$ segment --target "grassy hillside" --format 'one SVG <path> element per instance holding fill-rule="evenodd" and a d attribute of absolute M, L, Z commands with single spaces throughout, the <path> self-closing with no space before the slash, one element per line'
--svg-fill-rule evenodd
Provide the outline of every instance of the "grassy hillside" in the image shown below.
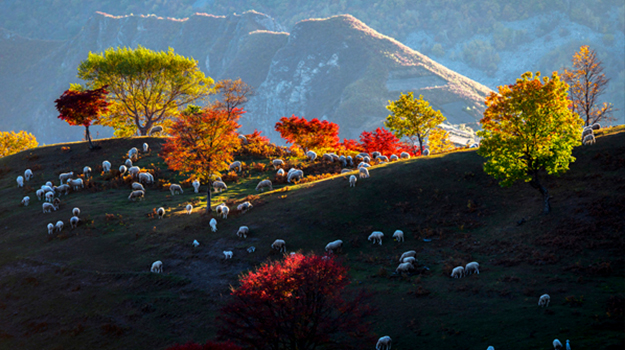
<path fill-rule="evenodd" d="M 371 178 L 359 180 L 355 189 L 341 176 L 287 188 L 282 183 L 272 192 L 255 196 L 254 187 L 261 178 L 275 179 L 273 169 L 261 172 L 268 159 L 243 158 L 245 169 L 213 203 L 227 200 L 232 211 L 227 220 L 218 219 L 218 232 L 210 232 L 209 217 L 202 212 L 206 197 L 186 187 L 183 195 L 172 196 L 162 185 L 182 182 L 186 177 L 169 172 L 157 155 L 162 138 L 113 139 L 100 141 L 102 149 L 91 153 L 84 143 L 45 146 L 0 159 L 0 325 L 0 349 L 160 349 L 175 342 L 204 341 L 215 336 L 217 309 L 227 301 L 230 285 L 236 285 L 237 275 L 267 260 L 281 257 L 269 247 L 277 237 L 286 240 L 288 251 L 321 252 L 328 241 L 342 238 L 346 247 L 340 257 L 351 268 L 352 288 L 368 288 L 377 311 L 372 319 L 375 336 L 391 335 L 394 349 L 485 349 L 488 345 L 508 349 L 550 349 L 553 338 L 569 339 L 576 349 L 622 349 L 624 344 L 625 265 L 623 260 L 625 223 L 625 128 L 619 127 L 597 138 L 597 145 L 575 149 L 577 160 L 566 175 L 545 181 L 552 195 L 553 214 L 541 215 L 541 196 L 526 183 L 503 189 L 481 170 L 483 160 L 472 150 L 432 157 L 413 159 L 371 168 Z M 124 161 L 128 148 L 141 146 L 146 141 L 152 149 L 135 164 L 154 171 L 158 184 L 147 190 L 145 201 L 128 202 L 129 185 L 116 177 L 109 179 L 100 173 L 102 160 L 109 159 L 115 169 Z M 60 211 L 44 215 L 33 191 L 49 179 L 58 184 L 58 173 L 72 170 L 78 174 L 84 165 L 93 167 L 94 176 L 85 189 L 63 197 Z M 417 250 L 418 272 L 411 276 L 395 276 L 398 256 L 407 250 Z M 480 274 L 457 280 L 449 277 L 452 267 L 472 261 L 480 262 Z M 23 190 L 16 187 L 15 178 L 29 167 L 36 175 Z M 64 219 L 66 229 L 58 235 L 48 236 L 46 224 Z M 77 229 L 67 229 L 73 207 L 80 207 L 82 223 Z M 384 244 L 373 246 L 366 238 L 374 229 L 385 232 Z M 235 213 L 236 204 L 248 198 L 255 206 L 246 214 Z M 537 307 L 538 297 L 545 292 L 552 296 L 548 310 Z M 398 244 L 389 237 L 397 228 L 406 232 L 406 241 Z M 154 260 L 164 261 L 163 275 L 148 273 Z M 252 231 L 247 240 L 236 238 L 235 231 L 244 224 Z M 160 205 L 168 209 L 165 218 L 159 221 L 152 213 Z M 182 213 L 185 204 L 193 202 L 196 208 L 191 216 Z M 232 250 L 235 258 L 224 262 L 221 251 Z M 18 205 L 24 195 L 32 196 L 30 207 Z M 316 163 L 305 170 L 308 175 L 323 166 Z M 202 244 L 195 249 L 190 244 L 195 238 Z M 245 248 L 255 246 L 257 251 L 249 255 Z"/>

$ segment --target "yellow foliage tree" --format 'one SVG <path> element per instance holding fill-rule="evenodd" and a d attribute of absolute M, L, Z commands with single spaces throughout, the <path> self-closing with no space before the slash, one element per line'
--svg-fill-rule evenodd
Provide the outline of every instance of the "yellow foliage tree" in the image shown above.
<path fill-rule="evenodd" d="M 431 129 L 428 139 L 429 149 L 431 154 L 441 153 L 453 150 L 454 146 L 449 140 L 449 133 L 445 130 L 439 127 Z"/>
<path fill-rule="evenodd" d="M 16 133 L 12 131 L 8 132 L 0 132 L 0 157 L 3 157 L 17 153 L 27 149 L 38 147 L 38 143 L 34 135 L 31 134 L 24 131 L 20 131 Z"/>

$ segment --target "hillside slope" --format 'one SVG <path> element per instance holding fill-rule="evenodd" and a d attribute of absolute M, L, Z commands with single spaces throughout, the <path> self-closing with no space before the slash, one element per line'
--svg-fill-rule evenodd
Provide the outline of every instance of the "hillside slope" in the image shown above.
<path fill-rule="evenodd" d="M 394 348 L 473 349 L 477 348 L 550 349 L 553 338 L 568 339 L 579 349 L 621 349 L 624 344 L 623 325 L 625 248 L 625 133 L 623 127 L 597 139 L 597 145 L 574 149 L 577 160 L 566 175 L 544 181 L 553 197 L 553 214 L 541 215 L 540 195 L 524 183 L 503 189 L 481 171 L 482 160 L 473 150 L 426 158 L 420 158 L 372 167 L 370 179 L 361 179 L 353 189 L 342 176 L 291 187 L 277 184 L 275 192 L 250 197 L 258 180 L 275 174 L 253 171 L 269 159 L 245 159 L 244 171 L 214 202 L 228 201 L 230 208 L 248 198 L 255 207 L 244 215 L 233 211 L 226 220 L 218 218 L 218 232 L 208 232 L 208 216 L 201 214 L 204 197 L 185 186 L 185 193 L 174 196 L 159 187 L 169 182 L 176 183 L 187 179 L 165 169 L 157 154 L 162 140 L 155 138 L 114 139 L 101 141 L 102 149 L 91 153 L 83 142 L 38 148 L 0 159 L 0 220 L 3 224 L 0 237 L 0 349 L 159 349 L 175 342 L 204 341 L 215 335 L 214 315 L 228 297 L 228 285 L 236 285 L 237 275 L 268 259 L 281 258 L 269 245 L 276 237 L 286 240 L 288 251 L 321 252 L 328 241 L 342 238 L 346 248 L 338 257 L 351 267 L 352 288 L 368 288 L 377 313 L 372 317 L 374 336 L 391 335 Z M 155 172 L 158 185 L 148 188 L 145 201 L 128 202 L 129 184 L 101 173 L 100 162 L 106 158 L 116 167 L 124 160 L 128 148 L 148 142 L 152 151 L 141 155 L 137 165 Z M 33 190 L 45 181 L 58 179 L 58 173 L 73 170 L 78 173 L 85 164 L 94 168 L 94 176 L 85 189 L 63 197 L 60 211 L 43 215 Z M 69 219 L 72 207 L 82 208 L 80 227 L 48 237 L 46 223 Z M 415 275 L 401 277 L 394 274 L 400 253 L 416 249 L 419 264 Z M 480 274 L 457 280 L 449 277 L 452 267 L 472 261 L 481 262 Z M 15 177 L 30 167 L 36 175 L 24 190 L 16 187 Z M 371 245 L 366 238 L 374 229 L 385 232 L 384 245 Z M 148 273 L 151 262 L 162 259 L 165 273 L 158 275 Z M 550 308 L 541 309 L 535 304 L 542 293 L 551 294 Z M 249 225 L 251 233 L 246 241 L 234 236 L 240 225 Z M 393 242 L 390 237 L 397 228 L 407 233 L 405 243 Z M 154 217 L 153 210 L 163 205 L 168 211 L 163 220 Z M 185 203 L 194 203 L 196 209 L 191 216 L 182 213 Z M 32 196 L 30 207 L 17 206 L 24 194 Z M 235 258 L 224 262 L 221 251 L 232 250 Z M 197 249 L 190 246 L 194 238 L 202 244 Z M 249 245 L 257 248 L 255 253 L 247 254 Z"/>

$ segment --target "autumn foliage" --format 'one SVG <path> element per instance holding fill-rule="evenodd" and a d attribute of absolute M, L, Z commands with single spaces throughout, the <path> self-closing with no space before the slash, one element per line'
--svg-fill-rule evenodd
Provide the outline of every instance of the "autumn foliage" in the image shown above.
<path fill-rule="evenodd" d="M 57 117 L 67 122 L 70 125 L 83 125 L 86 129 L 86 137 L 91 148 L 93 148 L 89 131 L 89 127 L 97 120 L 99 115 L 108 111 L 109 104 L 106 100 L 107 91 L 106 86 L 97 89 L 80 91 L 71 88 L 65 91 L 55 102 L 56 108 L 60 114 Z"/>
<path fill-rule="evenodd" d="M 290 118 L 282 117 L 279 122 L 275 124 L 275 130 L 279 132 L 281 136 L 287 142 L 299 146 L 305 151 L 323 148 L 336 148 L 339 144 L 339 137 L 338 139 L 339 127 L 337 124 L 326 121 L 320 121 L 315 118 L 309 121 L 294 115 Z"/>
<path fill-rule="evenodd" d="M 311 255 L 294 254 L 285 257 L 283 261 L 267 263 L 240 278 L 240 286 L 232 291 L 233 300 L 222 309 L 220 336 L 243 344 L 246 348 L 275 350 L 282 349 L 313 349 L 320 345 L 331 344 L 336 348 L 347 349 L 360 348 L 368 333 L 368 324 L 363 319 L 370 311 L 369 307 L 364 303 L 362 294 L 350 299 L 346 288 L 349 283 L 347 269 L 332 257 Z"/>
<path fill-rule="evenodd" d="M 0 132 L 0 157 L 3 157 L 17 153 L 27 149 L 38 147 L 38 143 L 34 135 L 31 134 L 24 131 L 20 131 L 16 133 L 12 131 L 10 132 Z"/>
<path fill-rule="evenodd" d="M 369 153 L 377 151 L 384 155 L 390 156 L 392 154 L 398 155 L 404 151 L 409 151 L 409 147 L 398 139 L 394 134 L 383 128 L 378 128 L 372 132 L 363 131 L 360 136 L 361 148 L 360 146 L 361 151 Z"/>

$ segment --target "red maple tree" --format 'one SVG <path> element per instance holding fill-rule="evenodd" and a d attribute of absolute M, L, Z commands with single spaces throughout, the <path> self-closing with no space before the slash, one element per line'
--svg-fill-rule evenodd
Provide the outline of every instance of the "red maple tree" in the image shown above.
<path fill-rule="evenodd" d="M 279 122 L 275 124 L 275 130 L 279 132 L 281 136 L 287 143 L 291 143 L 300 146 L 304 152 L 312 149 L 327 148 L 336 148 L 339 144 L 339 140 L 338 136 L 339 130 L 339 126 L 334 123 L 326 121 L 320 121 L 315 118 L 309 121 L 294 115 L 290 118 L 282 117 Z"/>
<path fill-rule="evenodd" d="M 398 154 L 404 151 L 409 151 L 409 147 L 398 139 L 393 133 L 383 128 L 378 128 L 372 132 L 363 131 L 360 137 L 361 147 L 362 151 L 369 153 L 377 151 L 384 155 L 389 156 L 392 154 L 400 155 Z"/>
<path fill-rule="evenodd" d="M 347 151 L 362 152 L 362 148 L 360 144 L 355 140 L 351 139 L 343 139 L 343 142 L 341 142 L 340 147 L 343 150 Z"/>
<path fill-rule="evenodd" d="M 81 125 L 85 127 L 85 135 L 91 150 L 95 148 L 92 142 L 89 129 L 92 123 L 95 122 L 100 114 L 107 111 L 109 104 L 106 100 L 107 91 L 106 86 L 98 89 L 81 91 L 70 89 L 66 90 L 59 98 L 55 100 L 56 109 L 60 113 L 58 117 L 73 126 L 77 125 Z"/>
<path fill-rule="evenodd" d="M 348 349 L 360 349 L 370 341 L 367 322 L 362 319 L 372 311 L 363 300 L 364 296 L 362 292 L 353 298 L 349 298 L 346 288 L 349 283 L 347 268 L 330 256 L 293 254 L 285 257 L 284 261 L 277 261 L 264 264 L 253 271 L 240 277 L 240 286 L 232 291 L 234 299 L 221 310 L 221 327 L 219 331 L 220 336 L 240 343 L 247 348 L 268 350 L 291 349 L 309 350 L 325 344 L 332 344 L 335 348 Z"/>

